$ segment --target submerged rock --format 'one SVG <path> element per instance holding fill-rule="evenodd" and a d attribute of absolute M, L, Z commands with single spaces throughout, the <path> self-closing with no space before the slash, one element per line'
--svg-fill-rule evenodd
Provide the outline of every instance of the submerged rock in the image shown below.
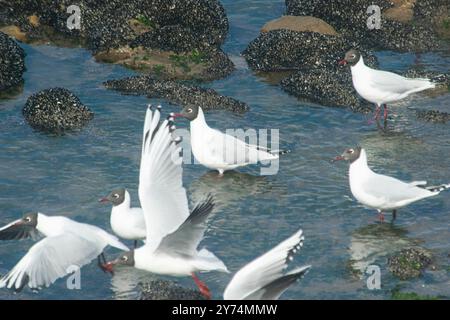
<path fill-rule="evenodd" d="M 146 95 L 151 98 L 159 98 L 164 99 L 173 104 L 177 104 L 184 107 L 185 106 L 194 105 L 199 106 L 206 110 L 223 109 L 239 113 L 247 111 L 249 109 L 248 105 L 235 99 L 218 94 L 215 90 L 202 88 L 197 86 L 191 86 L 168 80 L 160 80 L 147 76 L 135 76 L 122 79 L 105 81 L 105 88 L 117 90 L 123 93 L 132 94 Z"/>
<path fill-rule="evenodd" d="M 419 120 L 422 120 L 427 122 L 438 123 L 447 123 L 450 119 L 450 113 L 438 111 L 439 110 L 416 110 L 416 115 Z"/>
<path fill-rule="evenodd" d="M 388 258 L 389 271 L 402 280 L 419 277 L 426 268 L 432 263 L 432 259 L 431 254 L 423 249 L 418 247 L 404 249 L 392 256 Z"/>
<path fill-rule="evenodd" d="M 61 134 L 68 130 L 79 129 L 88 123 L 93 117 L 93 113 L 85 106 L 81 102 L 73 93 L 66 89 L 62 88 L 51 88 L 35 93 L 29 97 L 22 111 L 27 122 L 34 128 L 45 132 Z"/>
<path fill-rule="evenodd" d="M 7 90 L 9 91 L 22 84 L 23 80 L 22 76 L 25 70 L 25 66 L 24 61 L 25 54 L 23 50 L 14 40 L 4 33 L 0 32 L 0 93 L 1 93 Z"/>
<path fill-rule="evenodd" d="M 173 282 L 169 281 L 158 280 L 154 280 L 147 283 L 140 283 L 139 286 L 140 295 L 139 299 L 142 300 L 205 300 L 205 299 L 198 290 L 190 289 L 182 287 Z"/>

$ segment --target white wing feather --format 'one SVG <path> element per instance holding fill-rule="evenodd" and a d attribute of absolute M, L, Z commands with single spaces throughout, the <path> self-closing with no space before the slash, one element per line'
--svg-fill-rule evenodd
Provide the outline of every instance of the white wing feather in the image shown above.
<path fill-rule="evenodd" d="M 189 215 L 188 201 L 185 189 L 182 184 L 182 158 L 180 154 L 181 148 L 178 147 L 173 138 L 170 127 L 171 123 L 167 120 L 160 122 L 160 111 L 158 107 L 154 112 L 148 107 L 145 120 L 143 138 L 143 147 L 141 161 L 139 183 L 139 196 L 145 219 L 147 231 L 147 245 L 154 250 L 164 236 L 175 231 L 186 219 Z"/>

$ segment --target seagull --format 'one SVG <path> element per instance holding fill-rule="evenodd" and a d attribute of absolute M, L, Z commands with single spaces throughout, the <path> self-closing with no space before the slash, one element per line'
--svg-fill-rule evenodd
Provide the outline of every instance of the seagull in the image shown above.
<path fill-rule="evenodd" d="M 99 267 L 106 263 L 103 251 L 107 245 L 123 250 L 129 250 L 116 237 L 95 226 L 78 222 L 62 216 L 49 216 L 36 212 L 26 213 L 22 218 L 12 222 L 0 229 L 0 240 L 16 240 L 30 238 L 36 239 L 41 233 L 44 238 L 32 246 L 22 259 L 18 262 L 14 268 L 0 280 L 0 288 L 14 289 L 20 292 L 26 284 L 32 289 L 38 289 L 49 286 L 59 278 L 63 277 L 72 272 L 69 267 L 74 266 L 80 268 L 98 257 Z"/>
<path fill-rule="evenodd" d="M 376 209 L 379 214 L 380 221 L 384 221 L 384 211 L 392 211 L 394 220 L 396 219 L 397 209 L 401 208 L 419 200 L 437 195 L 444 190 L 450 188 L 450 184 L 445 184 L 437 186 L 427 186 L 427 181 L 421 181 L 405 182 L 389 176 L 378 174 L 371 170 L 367 163 L 367 158 L 365 149 L 359 147 L 346 149 L 342 155 L 336 157 L 333 161 L 345 160 L 350 162 L 349 177 L 350 188 L 353 195 L 359 202 L 368 207 Z"/>
<path fill-rule="evenodd" d="M 294 283 L 308 272 L 311 266 L 303 266 L 284 273 L 284 271 L 287 267 L 289 262 L 293 260 L 293 255 L 303 246 L 304 237 L 301 229 L 293 235 L 263 255 L 246 265 L 236 273 L 224 291 L 224 300 L 276 300 Z"/>
<path fill-rule="evenodd" d="M 278 159 L 280 154 L 288 153 L 290 151 L 272 151 L 266 148 L 249 144 L 233 136 L 221 132 L 208 126 L 202 108 L 198 106 L 187 106 L 179 113 L 172 113 L 171 116 L 175 118 L 180 117 L 187 118 L 190 122 L 191 143 L 194 156 L 199 163 L 212 170 L 217 170 L 221 176 L 226 171 L 251 164 L 255 164 L 262 161 Z"/>
<path fill-rule="evenodd" d="M 189 213 L 186 191 L 182 184 L 182 158 L 180 154 L 181 149 L 178 145 L 181 141 L 180 137 L 172 138 L 172 132 L 176 129 L 171 117 L 160 123 L 160 106 L 153 112 L 149 106 L 145 118 L 139 182 L 139 195 L 147 228 L 146 241 L 144 245 L 136 249 L 122 253 L 118 258 L 105 264 L 111 272 L 116 265 L 124 265 L 157 274 L 176 276 L 192 276 L 201 293 L 207 298 L 212 297 L 208 288 L 197 276 L 196 272 L 216 271 L 228 272 L 225 264 L 212 253 L 204 248 L 198 251 L 197 247 L 203 238 L 206 228 L 206 221 L 214 206 L 211 195 L 199 204 Z"/>
<path fill-rule="evenodd" d="M 120 188 L 112 191 L 105 197 L 102 198 L 98 201 L 104 203 L 110 202 L 112 205 L 110 220 L 111 227 L 114 233 L 121 238 L 129 240 L 134 240 L 134 247 L 137 248 L 137 240 L 141 240 L 145 239 L 146 233 L 146 228 L 143 210 L 140 208 L 131 207 L 130 204 L 131 201 L 129 192 L 125 188 Z"/>
<path fill-rule="evenodd" d="M 360 96 L 372 103 L 376 104 L 375 119 L 378 122 L 381 110 L 381 106 L 384 106 L 384 121 L 387 121 L 388 111 L 387 103 L 397 101 L 402 99 L 413 93 L 422 91 L 428 89 L 434 88 L 435 84 L 429 79 L 418 78 L 414 79 L 404 77 L 394 73 L 380 70 L 373 69 L 365 65 L 363 58 L 359 51 L 352 49 L 345 54 L 345 58 L 338 63 L 342 65 L 350 64 L 351 69 L 353 86 Z"/>

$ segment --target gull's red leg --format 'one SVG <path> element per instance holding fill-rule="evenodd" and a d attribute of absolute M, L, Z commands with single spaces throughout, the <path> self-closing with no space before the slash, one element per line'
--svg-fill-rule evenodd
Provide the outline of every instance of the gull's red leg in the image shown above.
<path fill-rule="evenodd" d="M 380 116 L 381 108 L 379 105 L 376 105 L 376 108 L 374 114 L 374 118 L 370 120 L 369 119 L 369 124 L 372 124 L 374 121 L 378 121 Z"/>
<path fill-rule="evenodd" d="M 386 104 L 384 104 L 384 121 L 387 121 L 388 113 L 388 108 Z"/>
<path fill-rule="evenodd" d="M 200 292 L 206 299 L 210 300 L 211 298 L 211 293 L 209 289 L 206 285 L 206 284 L 201 281 L 195 274 L 196 273 L 192 273 L 191 275 L 194 281 L 198 287 Z"/>
<path fill-rule="evenodd" d="M 380 221 L 382 224 L 384 221 L 384 213 L 382 211 L 378 211 L 379 222 Z"/>

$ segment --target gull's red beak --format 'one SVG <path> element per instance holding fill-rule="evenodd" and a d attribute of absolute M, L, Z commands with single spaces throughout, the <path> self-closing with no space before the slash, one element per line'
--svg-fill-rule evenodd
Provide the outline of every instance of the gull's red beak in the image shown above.
<path fill-rule="evenodd" d="M 340 65 L 346 65 L 348 62 L 344 59 L 341 60 L 337 63 Z"/>
<path fill-rule="evenodd" d="M 183 116 L 182 115 L 181 113 L 170 113 L 170 116 L 174 118 L 175 119 Z"/>
<path fill-rule="evenodd" d="M 105 197 L 102 198 L 101 198 L 97 201 L 101 203 L 106 203 L 110 201 Z"/>
<path fill-rule="evenodd" d="M 342 155 L 338 155 L 340 156 L 336 156 L 333 160 L 332 158 L 332 162 L 334 162 L 344 160 L 344 157 Z"/>

